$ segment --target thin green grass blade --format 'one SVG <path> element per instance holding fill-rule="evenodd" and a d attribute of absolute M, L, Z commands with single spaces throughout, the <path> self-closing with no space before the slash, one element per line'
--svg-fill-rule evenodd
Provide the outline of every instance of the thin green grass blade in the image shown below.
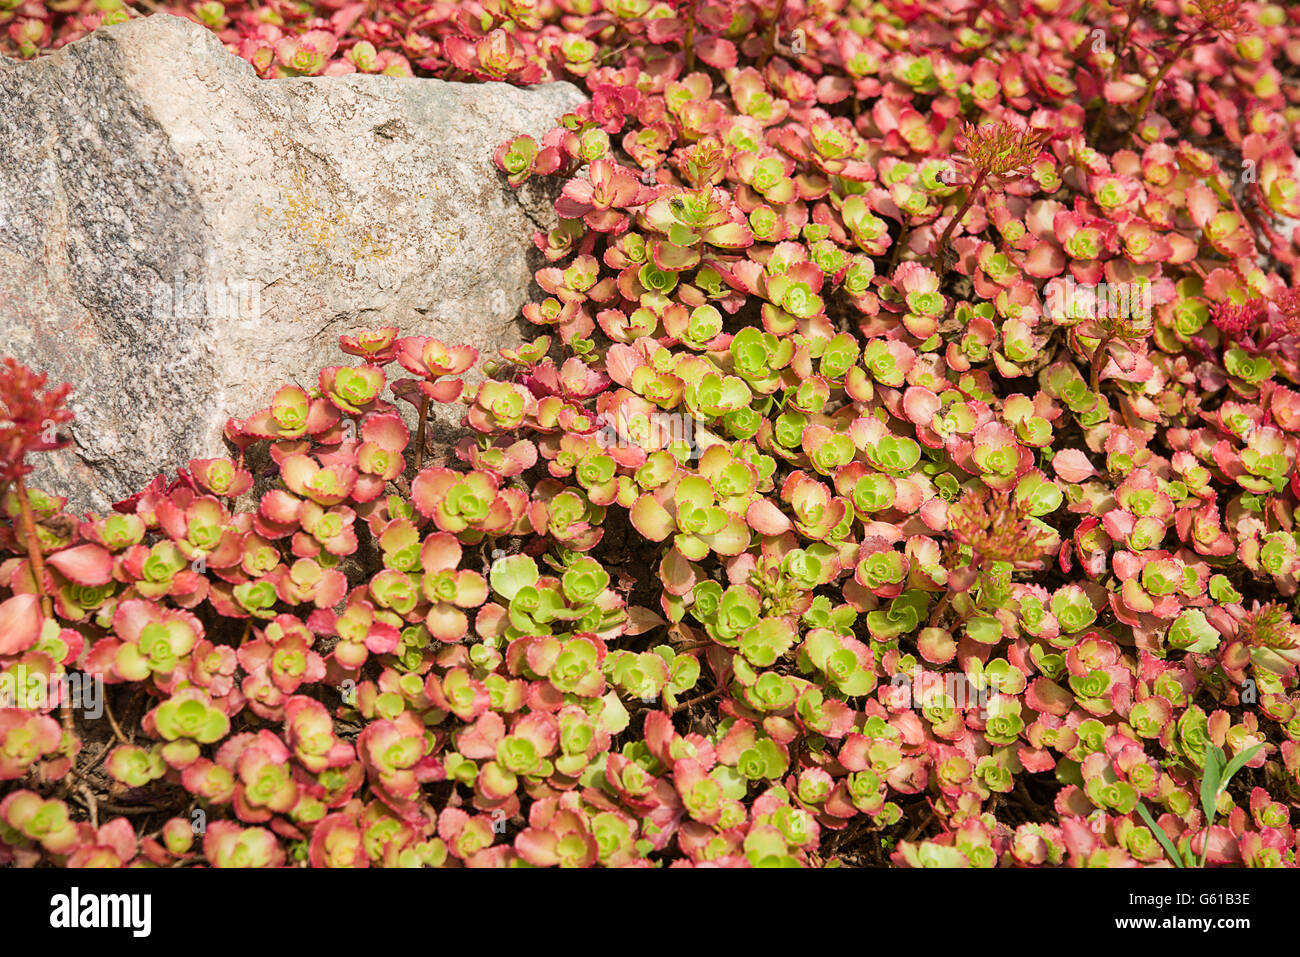
<path fill-rule="evenodd" d="M 1178 854 L 1176 849 L 1166 833 L 1157 823 L 1143 802 L 1139 801 L 1137 809 L 1144 822 L 1152 832 L 1176 867 L 1181 868 L 1185 866 Z"/>

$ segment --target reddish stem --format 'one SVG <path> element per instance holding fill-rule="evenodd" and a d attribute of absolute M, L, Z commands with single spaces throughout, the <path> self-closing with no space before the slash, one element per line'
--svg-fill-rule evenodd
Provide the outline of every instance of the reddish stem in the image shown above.
<path fill-rule="evenodd" d="M 712 646 L 715 643 L 711 640 L 701 640 L 687 643 L 677 647 L 673 650 L 679 653 L 683 653 Z"/>
<path fill-rule="evenodd" d="M 676 714 L 694 705 L 710 699 L 724 692 L 726 686 L 720 685 L 711 691 L 704 694 L 680 703 L 674 708 L 672 713 Z"/>
<path fill-rule="evenodd" d="M 428 408 L 428 396 L 422 396 L 419 412 L 415 458 L 415 470 L 417 475 L 421 469 L 424 451 Z"/>
<path fill-rule="evenodd" d="M 903 224 L 891 255 L 888 271 L 891 275 L 896 267 L 909 234 L 908 226 Z"/>
<path fill-rule="evenodd" d="M 1118 76 L 1122 60 L 1124 49 L 1128 42 L 1134 26 L 1139 15 L 1145 5 L 1145 0 L 1138 0 L 1130 12 L 1125 27 L 1116 44 L 1114 61 L 1112 67 L 1110 80 L 1114 81 Z"/>
<path fill-rule="evenodd" d="M 686 11 L 686 21 L 684 45 L 686 71 L 690 73 L 694 70 L 695 62 L 695 55 L 693 47 L 696 24 L 696 0 L 687 0 Z"/>
<path fill-rule="evenodd" d="M 1125 27 L 1116 43 L 1109 81 L 1114 82 L 1118 77 L 1122 63 L 1125 49 L 1138 16 L 1146 0 L 1137 0 L 1130 12 Z M 1089 141 L 1095 141 L 1100 131 L 1102 121 L 1107 112 L 1103 109 L 1098 111 L 1089 131 Z"/>
<path fill-rule="evenodd" d="M 1100 340 L 1091 357 L 1090 364 L 1090 389 L 1095 394 L 1099 392 L 1099 380 L 1101 371 L 1105 361 L 1105 350 L 1110 340 L 1109 337 L 1103 336 Z"/>
<path fill-rule="evenodd" d="M 1252 207 L 1248 210 L 1242 208 L 1233 195 L 1229 193 L 1236 210 L 1248 222 L 1260 230 L 1270 245 L 1270 250 L 1274 257 L 1291 268 L 1294 276 L 1295 271 L 1300 262 L 1300 258 L 1290 251 L 1291 243 L 1276 233 L 1267 222 L 1268 216 L 1262 214 L 1262 210 Z M 1255 189 L 1259 190 L 1258 182 Z"/>
<path fill-rule="evenodd" d="M 15 492 L 19 506 L 22 534 L 34 580 L 40 600 L 43 616 L 47 619 L 54 619 L 53 604 L 46 588 L 45 565 L 36 530 L 34 517 L 24 480 L 20 477 L 14 482 Z M 60 722 L 67 739 L 68 754 L 72 755 L 72 742 L 75 737 L 75 730 L 70 703 L 65 696 L 60 703 Z"/>
<path fill-rule="evenodd" d="M 765 50 L 756 67 L 761 71 L 776 51 L 776 43 L 780 25 L 787 0 L 778 0 L 776 11 L 768 31 Z"/>
<path fill-rule="evenodd" d="M 124 734 L 113 712 L 107 696 L 105 696 L 104 703 L 104 711 L 113 731 L 114 735 L 121 745 L 129 746 L 131 743 Z"/>
<path fill-rule="evenodd" d="M 948 608 L 951 598 L 951 592 L 946 590 L 933 611 L 928 622 L 928 627 L 937 627 L 944 611 Z"/>
<path fill-rule="evenodd" d="M 946 266 L 945 251 L 957 225 L 972 205 L 982 186 L 987 176 L 987 170 L 981 169 L 972 184 L 965 200 L 955 215 L 950 220 L 940 238 L 936 251 L 939 279 L 942 280 L 946 272 Z"/>
<path fill-rule="evenodd" d="M 1142 99 L 1139 103 L 1130 126 L 1129 133 L 1133 132 L 1145 117 L 1156 91 L 1169 72 L 1187 50 L 1199 38 L 1199 33 L 1192 33 L 1186 35 L 1169 59 L 1164 62 L 1148 85 Z"/>
<path fill-rule="evenodd" d="M 20 476 L 15 483 L 15 492 L 18 500 L 23 537 L 37 590 L 40 597 L 43 614 L 47 618 L 53 618 L 53 608 L 51 599 L 47 593 L 45 581 L 45 566 L 36 531 L 34 516 L 24 481 Z"/>

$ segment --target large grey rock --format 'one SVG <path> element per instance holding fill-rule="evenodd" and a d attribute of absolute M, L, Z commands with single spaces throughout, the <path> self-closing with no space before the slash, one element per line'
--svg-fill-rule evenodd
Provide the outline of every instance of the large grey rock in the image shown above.
<path fill-rule="evenodd" d="M 159 14 L 101 30 L 45 59 L 22 63 L 0 59 L 0 351 L 74 385 L 75 447 L 47 458 L 31 483 L 97 512 L 192 458 L 226 454 L 220 436 L 225 420 L 264 407 L 283 381 L 311 385 L 320 366 L 355 361 L 337 351 L 337 335 L 383 324 L 487 351 L 522 341 L 515 321 L 533 279 L 532 232 L 554 225 L 549 195 L 511 189 L 490 163 L 494 146 L 519 132 L 539 136 L 583 99 L 577 88 L 561 83 L 531 88 L 356 75 L 264 81 L 205 29 L 184 19 Z"/>

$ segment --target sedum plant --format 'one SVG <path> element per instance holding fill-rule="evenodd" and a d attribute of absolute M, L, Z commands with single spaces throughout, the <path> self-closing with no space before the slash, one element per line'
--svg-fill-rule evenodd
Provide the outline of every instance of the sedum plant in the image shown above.
<path fill-rule="evenodd" d="M 0 862 L 21 865 L 417 867 L 1294 866 L 1300 783 L 1300 538 L 1300 304 L 1292 223 L 1300 214 L 1294 67 L 1300 62 L 1300 14 L 1281 5 L 1213 0 L 1116 4 L 1033 0 L 1012 20 L 997 5 L 901 4 L 617 0 L 339 5 L 226 2 L 163 7 L 204 23 L 264 77 L 365 73 L 511 83 L 578 82 L 591 97 L 541 137 L 514 136 L 491 155 L 506 188 L 552 186 L 556 224 L 533 235 L 541 296 L 521 309 L 536 338 L 492 355 L 392 327 L 351 331 L 310 388 L 287 384 L 226 429 L 230 456 L 192 461 L 101 515 L 69 516 L 62 500 L 26 485 L 35 455 L 65 445 L 66 391 L 10 360 L 0 372 L 0 672 L 19 693 L 0 710 Z M 135 11 L 101 0 L 0 10 L 4 51 L 34 57 Z M 463 433 L 445 461 L 428 460 L 428 415 L 436 402 L 460 410 Z M 79 675 L 104 681 L 103 719 L 38 691 Z M 145 812 L 97 822 L 79 785 L 98 787 Z"/>

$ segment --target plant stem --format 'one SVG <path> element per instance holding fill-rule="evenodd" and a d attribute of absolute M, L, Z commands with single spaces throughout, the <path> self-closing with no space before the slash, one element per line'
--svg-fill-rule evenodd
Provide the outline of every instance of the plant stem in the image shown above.
<path fill-rule="evenodd" d="M 776 11 L 768 30 L 766 48 L 757 65 L 758 69 L 762 70 L 775 52 L 780 23 L 785 9 L 786 0 L 778 0 Z"/>
<path fill-rule="evenodd" d="M 1269 243 L 1274 257 L 1289 267 L 1292 273 L 1292 280 L 1294 284 L 1297 267 L 1300 263 L 1300 258 L 1290 250 L 1290 242 L 1277 234 L 1268 224 L 1267 217 L 1260 215 L 1260 210 L 1254 205 L 1243 208 L 1237 201 L 1235 196 L 1229 191 L 1229 197 L 1233 202 L 1235 210 L 1249 223 L 1260 230 L 1264 237 Z M 1254 189 L 1260 193 L 1260 188 L 1257 182 Z"/>
<path fill-rule="evenodd" d="M 1034 820 L 1041 823 L 1046 819 L 1042 810 L 1029 794 L 1022 778 L 1017 777 L 1016 782 L 1016 789 L 1014 795 L 1019 803 Z"/>
<path fill-rule="evenodd" d="M 83 778 L 87 775 L 102 762 L 113 748 L 112 742 L 108 740 L 90 763 L 80 768 L 74 768 L 60 783 L 60 793 L 67 793 L 71 787 L 78 779 Z"/>
<path fill-rule="evenodd" d="M 1155 93 L 1166 76 L 1188 48 L 1195 42 L 1199 34 L 1191 33 L 1186 35 L 1174 52 L 1161 66 L 1154 77 L 1149 83 L 1130 124 L 1129 132 L 1133 133 L 1145 117 Z"/>
<path fill-rule="evenodd" d="M 130 744 L 122 730 L 114 714 L 106 696 L 105 695 L 104 706 L 104 712 L 109 722 L 115 736 L 122 746 Z"/>
<path fill-rule="evenodd" d="M 1116 43 L 1115 52 L 1115 58 L 1112 64 L 1110 80 L 1115 80 L 1118 76 L 1122 61 L 1123 53 L 1138 17 L 1145 5 L 1145 0 L 1136 0 L 1129 14 L 1125 27 Z"/>
<path fill-rule="evenodd" d="M 1091 357 L 1090 364 L 1090 390 L 1095 394 L 1099 392 L 1099 378 L 1105 359 L 1105 350 L 1110 340 L 1109 337 L 1103 336 L 1100 340 Z"/>
<path fill-rule="evenodd" d="M 946 263 L 945 254 L 948 244 L 957 225 L 972 205 L 982 186 L 987 175 L 987 170 L 981 169 L 972 184 L 965 200 L 955 215 L 951 218 L 942 235 L 936 248 L 937 270 L 941 282 L 946 272 Z"/>
<path fill-rule="evenodd" d="M 36 531 L 34 517 L 24 481 L 20 476 L 15 483 L 15 490 L 19 506 L 23 538 L 37 591 L 40 598 L 43 615 L 47 618 L 53 618 L 53 606 L 46 589 L 45 566 Z"/>
<path fill-rule="evenodd" d="M 415 455 L 415 470 L 417 475 L 421 469 L 424 451 L 428 408 L 428 396 L 422 396 L 419 412 L 416 448 Z"/>
<path fill-rule="evenodd" d="M 927 817 L 920 821 L 913 827 L 909 831 L 907 835 L 902 840 L 902 842 L 910 842 L 935 820 L 937 813 L 932 807 Z"/>
<path fill-rule="evenodd" d="M 1135 425 L 1130 411 L 1130 401 L 1125 393 L 1121 393 L 1117 401 L 1117 405 L 1126 427 L 1130 429 L 1140 428 L 1140 425 Z"/>
<path fill-rule="evenodd" d="M 895 243 L 888 267 L 888 272 L 891 276 L 898 263 L 903 247 L 909 235 L 909 230 L 907 225 L 903 224 L 901 228 L 899 236 Z"/>
<path fill-rule="evenodd" d="M 1117 78 L 1123 61 L 1124 50 L 1139 13 L 1145 4 L 1145 0 L 1138 0 L 1133 5 L 1124 28 L 1115 45 L 1114 56 L 1108 80 L 1113 83 Z M 1088 142 L 1095 142 L 1100 131 L 1102 122 L 1107 112 L 1102 108 L 1096 115 L 1089 129 Z"/>
<path fill-rule="evenodd" d="M 715 643 L 711 640 L 701 640 L 692 642 L 677 647 L 673 650 L 678 653 L 683 653 L 694 650 L 711 646 Z"/>
<path fill-rule="evenodd" d="M 673 714 L 680 712 L 694 705 L 710 699 L 722 693 L 725 689 L 725 685 L 720 685 L 711 691 L 704 694 L 680 703 L 673 710 Z"/>
<path fill-rule="evenodd" d="M 933 611 L 928 623 L 928 627 L 936 627 L 943 613 L 950 604 L 951 594 L 950 590 L 945 592 Z"/>
<path fill-rule="evenodd" d="M 46 589 L 45 566 L 36 530 L 34 517 L 24 480 L 20 475 L 14 482 L 15 491 L 19 506 L 22 534 L 44 618 L 53 620 L 54 614 L 52 601 Z M 60 724 L 67 739 L 67 754 L 71 757 L 76 732 L 70 702 L 64 697 L 60 704 Z"/>
<path fill-rule="evenodd" d="M 693 71 L 695 64 L 695 53 L 693 47 L 696 24 L 696 0 L 687 0 L 686 11 L 686 21 L 684 42 L 685 62 L 685 68 L 688 74 Z"/>

